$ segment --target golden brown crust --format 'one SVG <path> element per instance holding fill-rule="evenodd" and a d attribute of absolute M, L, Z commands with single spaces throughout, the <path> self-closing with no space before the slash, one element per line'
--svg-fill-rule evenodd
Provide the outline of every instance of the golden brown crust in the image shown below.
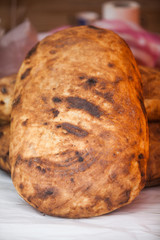
<path fill-rule="evenodd" d="M 148 156 L 148 130 L 141 86 L 140 74 L 134 58 L 126 43 L 118 36 L 112 32 L 97 28 L 84 26 L 72 28 L 59 32 L 45 39 L 29 52 L 19 71 L 15 89 L 12 113 L 10 153 L 12 167 L 11 172 L 13 182 L 18 192 L 30 205 L 47 214 L 57 216 L 73 218 L 88 217 L 105 214 L 131 202 L 145 185 L 146 171 L 146 163 Z"/>
<path fill-rule="evenodd" d="M 12 100 L 14 87 L 16 79 L 16 74 L 12 74 L 12 75 L 7 76 L 0 79 L 0 123 L 6 123 L 10 121 L 11 112 L 12 104 Z"/>
<path fill-rule="evenodd" d="M 160 183 L 160 122 L 152 122 L 154 123 L 149 123 L 149 147 L 149 158 L 147 166 L 147 179 L 146 186 L 152 186 L 159 185 Z"/>
<path fill-rule="evenodd" d="M 0 128 L 0 168 L 9 173 L 10 173 L 11 169 L 10 163 L 9 160 L 9 148 L 10 132 L 10 125 L 8 124 L 6 125 L 1 125 Z"/>
<path fill-rule="evenodd" d="M 140 72 L 141 73 L 143 86 L 144 102 L 147 113 L 148 119 L 150 121 L 155 121 L 160 120 L 160 71 L 157 69 L 155 69 L 143 66 L 139 66 Z"/>

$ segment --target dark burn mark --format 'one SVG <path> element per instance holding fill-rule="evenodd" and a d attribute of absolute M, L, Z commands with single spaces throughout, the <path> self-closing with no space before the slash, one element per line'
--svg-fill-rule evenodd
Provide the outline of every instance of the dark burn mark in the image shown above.
<path fill-rule="evenodd" d="M 21 189 L 25 188 L 24 187 L 23 183 L 20 183 L 19 188 Z"/>
<path fill-rule="evenodd" d="M 111 92 L 106 92 L 104 95 L 104 100 L 105 98 L 108 102 L 113 103 L 114 103 L 113 95 L 115 95 Z"/>
<path fill-rule="evenodd" d="M 44 188 L 38 187 L 40 186 L 36 184 L 35 187 L 36 194 L 35 194 L 37 197 L 42 199 L 46 199 L 50 196 L 55 197 L 57 195 L 58 191 L 55 187 Z"/>
<path fill-rule="evenodd" d="M 28 121 L 28 119 L 26 119 L 26 120 L 22 122 L 22 126 L 26 126 Z"/>
<path fill-rule="evenodd" d="M 1 130 L 0 134 L 0 138 L 1 138 L 5 135 L 4 134 Z"/>
<path fill-rule="evenodd" d="M 127 203 L 129 201 L 130 197 L 131 190 L 129 188 L 127 191 L 126 189 L 123 193 L 122 191 L 121 197 L 121 201 L 118 203 L 121 205 Z"/>
<path fill-rule="evenodd" d="M 58 103 L 62 101 L 61 99 L 57 97 L 53 97 L 52 100 L 54 103 Z"/>
<path fill-rule="evenodd" d="M 36 170 L 37 168 L 40 172 L 45 173 L 46 173 L 46 172 L 45 168 L 41 168 L 41 166 L 36 166 Z"/>
<path fill-rule="evenodd" d="M 84 99 L 77 97 L 68 97 L 67 99 L 67 103 L 68 102 L 70 107 L 72 108 L 85 110 L 87 112 L 91 115 L 98 118 L 100 117 L 102 113 L 101 112 L 98 107 L 98 106 L 95 105 L 89 102 L 85 99 Z"/>
<path fill-rule="evenodd" d="M 111 210 L 112 208 L 112 202 L 109 197 L 104 200 L 106 202 L 108 210 Z"/>
<path fill-rule="evenodd" d="M 16 107 L 20 102 L 21 98 L 21 95 L 20 95 L 15 99 L 14 99 L 12 104 L 12 108 Z"/>
<path fill-rule="evenodd" d="M 86 82 L 87 85 L 91 87 L 96 85 L 97 81 L 95 78 L 89 78 Z"/>
<path fill-rule="evenodd" d="M 46 189 L 45 195 L 52 195 L 54 191 L 52 189 L 48 189 L 47 191 Z"/>
<path fill-rule="evenodd" d="M 74 182 L 74 178 L 70 178 L 71 182 Z"/>
<path fill-rule="evenodd" d="M 108 65 L 108 67 L 113 68 L 115 65 L 114 64 L 109 62 Z"/>
<path fill-rule="evenodd" d="M 118 76 L 116 76 L 115 81 L 115 83 L 118 83 L 123 80 L 123 78 Z"/>
<path fill-rule="evenodd" d="M 81 75 L 82 76 L 79 76 L 80 81 L 81 80 L 85 79 L 85 76 Z"/>
<path fill-rule="evenodd" d="M 25 60 L 29 59 L 33 54 L 35 54 L 36 51 L 39 44 L 39 41 L 28 53 L 25 58 Z"/>
<path fill-rule="evenodd" d="M 48 123 L 46 122 L 44 122 L 43 125 L 48 125 Z"/>
<path fill-rule="evenodd" d="M 57 128 L 61 128 L 61 125 L 59 124 L 55 127 Z"/>
<path fill-rule="evenodd" d="M 3 94 L 7 94 L 8 92 L 6 88 L 7 87 L 2 87 L 1 90 L 2 95 Z"/>
<path fill-rule="evenodd" d="M 141 152 L 138 156 L 139 159 L 144 159 L 144 156 Z"/>
<path fill-rule="evenodd" d="M 32 68 L 27 68 L 23 74 L 21 76 L 21 80 L 25 79 L 30 73 L 30 72 Z"/>
<path fill-rule="evenodd" d="M 16 159 L 15 166 L 16 167 L 22 160 L 21 156 L 19 154 Z"/>
<path fill-rule="evenodd" d="M 106 100 L 111 103 L 114 103 L 113 95 L 115 95 L 111 92 L 105 92 L 107 93 L 100 92 L 96 90 L 95 93 L 97 95 L 104 98 Z"/>
<path fill-rule="evenodd" d="M 50 110 L 53 114 L 54 118 L 58 116 L 59 115 L 59 111 L 57 109 L 53 108 Z"/>
<path fill-rule="evenodd" d="M 4 105 L 5 103 L 5 102 L 1 100 L 0 103 L 0 105 Z"/>
<path fill-rule="evenodd" d="M 78 159 L 79 162 L 83 162 L 84 159 L 80 156 Z"/>
<path fill-rule="evenodd" d="M 82 129 L 77 126 L 73 125 L 69 123 L 62 123 L 61 125 L 62 129 L 66 130 L 67 132 L 74 135 L 78 137 L 84 137 L 88 135 L 88 132 L 87 131 Z"/>

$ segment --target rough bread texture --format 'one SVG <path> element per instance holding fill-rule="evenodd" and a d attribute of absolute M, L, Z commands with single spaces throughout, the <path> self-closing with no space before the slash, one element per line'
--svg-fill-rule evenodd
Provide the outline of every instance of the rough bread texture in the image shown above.
<path fill-rule="evenodd" d="M 70 218 L 76 218 L 98 216 L 112 211 L 131 202 L 139 193 L 145 184 L 146 174 L 146 164 L 148 156 L 148 131 L 145 108 L 144 108 L 141 85 L 141 77 L 133 55 L 124 41 L 117 35 L 110 31 L 88 26 L 69 28 L 44 39 L 29 52 L 20 69 L 16 83 L 13 103 L 11 129 L 10 157 L 11 163 L 11 174 L 13 182 L 19 194 L 31 205 L 45 214 Z"/>
<path fill-rule="evenodd" d="M 4 125 L 1 125 L 0 128 L 0 168 L 5 171 L 9 173 L 10 173 L 11 169 L 9 158 L 9 150 L 10 134 L 10 125 L 8 124 Z"/>
<path fill-rule="evenodd" d="M 9 122 L 10 120 L 12 104 L 12 100 L 14 87 L 16 79 L 16 74 L 14 74 L 1 78 L 0 79 L 0 124 Z"/>
<path fill-rule="evenodd" d="M 160 122 L 151 122 L 153 123 L 149 123 L 149 158 L 147 168 L 147 179 L 146 186 L 152 186 L 159 185 L 160 183 Z"/>
<path fill-rule="evenodd" d="M 141 73 L 143 86 L 144 102 L 147 113 L 148 120 L 151 121 L 155 121 L 160 120 L 160 71 L 156 69 L 151 68 L 142 66 L 139 66 L 140 72 Z"/>

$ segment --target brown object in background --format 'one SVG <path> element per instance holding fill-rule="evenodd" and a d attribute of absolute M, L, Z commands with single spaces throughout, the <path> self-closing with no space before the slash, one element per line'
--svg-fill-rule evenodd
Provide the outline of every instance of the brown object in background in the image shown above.
<path fill-rule="evenodd" d="M 143 91 L 145 108 L 146 108 L 148 119 L 150 121 L 155 121 L 160 120 L 160 71 L 153 68 L 146 67 L 142 66 L 139 66 L 139 69 L 142 77 Z"/>
<path fill-rule="evenodd" d="M 10 134 L 10 124 L 6 124 L 8 125 L 4 125 L 0 126 L 0 168 L 9 173 L 10 173 L 11 169 L 9 158 L 9 150 Z"/>
<path fill-rule="evenodd" d="M 157 122 L 153 123 L 149 123 L 149 144 L 150 145 L 149 150 L 149 158 L 147 168 L 147 179 L 146 186 L 155 186 L 160 184 L 160 122 Z"/>
<path fill-rule="evenodd" d="M 12 100 L 14 87 L 16 79 L 16 74 L 14 74 L 1 78 L 0 79 L 0 124 L 8 122 L 10 122 L 11 111 L 12 107 Z"/>
<path fill-rule="evenodd" d="M 11 12 L 14 17 L 14 22 L 20 24 L 24 19 L 28 18 L 39 32 L 48 31 L 55 28 L 66 25 L 76 25 L 75 17 L 74 17 L 76 13 L 84 11 L 90 11 L 97 12 L 101 17 L 102 5 L 103 3 L 111 0 L 63 0 L 59 1 L 43 0 L 23 0 L 19 1 L 1 0 L 0 3 L 0 14 L 2 21 L 2 25 L 5 29 L 9 30 L 13 22 L 11 22 Z M 141 6 L 141 25 L 148 31 L 160 33 L 160 4 L 159 0 L 137 0 Z M 15 12 L 12 13 L 11 8 L 15 1 L 17 4 L 17 8 L 15 8 Z"/>
<path fill-rule="evenodd" d="M 44 39 L 29 52 L 19 71 L 16 83 L 12 113 L 10 151 L 10 155 L 12 167 L 12 180 L 19 194 L 31 205 L 40 211 L 50 215 L 72 218 L 90 217 L 107 213 L 132 202 L 145 185 L 146 171 L 146 163 L 148 156 L 148 131 L 140 81 L 141 77 L 135 60 L 130 50 L 124 41 L 113 32 L 93 27 L 75 27 L 57 33 Z"/>

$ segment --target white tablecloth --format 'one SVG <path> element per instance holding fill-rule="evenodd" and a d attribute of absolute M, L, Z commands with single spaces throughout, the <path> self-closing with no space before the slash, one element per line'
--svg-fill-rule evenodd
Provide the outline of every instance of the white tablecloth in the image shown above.
<path fill-rule="evenodd" d="M 160 187 L 147 188 L 141 191 L 140 195 L 129 205 L 103 216 L 86 219 L 66 219 L 48 216 L 37 211 L 25 202 L 17 193 L 12 183 L 10 176 L 0 170 L 0 240 L 78 240 L 154 240 L 160 240 Z"/>

